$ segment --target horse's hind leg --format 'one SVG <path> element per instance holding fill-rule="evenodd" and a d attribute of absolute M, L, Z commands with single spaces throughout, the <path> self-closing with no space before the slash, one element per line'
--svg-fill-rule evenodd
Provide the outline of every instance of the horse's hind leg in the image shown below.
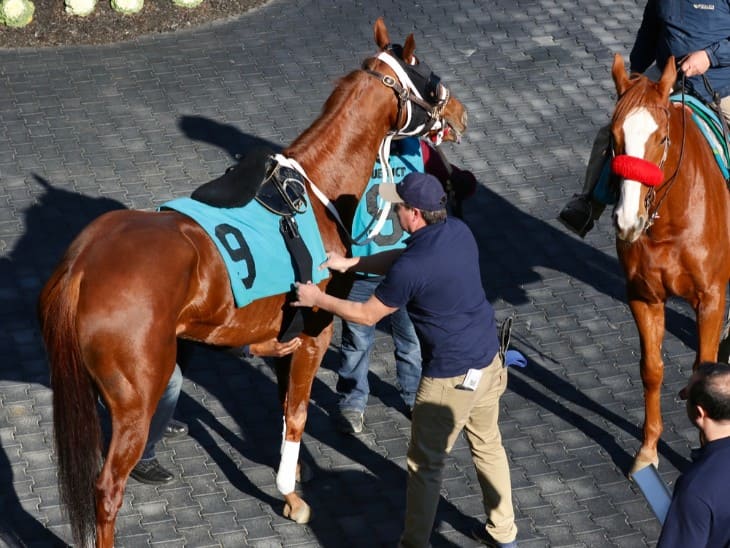
<path fill-rule="evenodd" d="M 142 455 L 146 444 L 152 418 L 161 395 L 166 385 L 168 376 L 160 372 L 150 376 L 125 376 L 120 368 L 113 377 L 116 382 L 99 386 L 111 417 L 112 433 L 104 464 L 95 484 L 96 508 L 96 543 L 98 547 L 112 547 L 114 543 L 114 531 L 117 514 L 123 503 L 124 492 L 130 473 Z M 138 358 L 128 361 L 135 364 L 134 372 L 164 371 L 166 367 L 159 362 L 149 366 L 151 360 Z"/>
<path fill-rule="evenodd" d="M 99 548 L 113 547 L 114 543 L 114 531 L 116 518 L 122 503 L 127 480 L 131 471 L 142 454 L 146 441 L 150 418 L 150 413 L 138 412 L 128 412 L 123 419 L 113 421 L 113 433 L 103 468 L 96 481 L 96 543 Z"/>
<path fill-rule="evenodd" d="M 633 473 L 646 466 L 651 464 L 658 468 L 658 460 L 657 447 L 663 428 L 661 412 L 660 394 L 664 364 L 661 355 L 661 349 L 665 326 L 664 303 L 649 303 L 632 298 L 629 302 L 639 333 L 641 349 L 640 373 L 644 389 L 645 415 L 642 444 L 635 458 L 631 471 Z"/>

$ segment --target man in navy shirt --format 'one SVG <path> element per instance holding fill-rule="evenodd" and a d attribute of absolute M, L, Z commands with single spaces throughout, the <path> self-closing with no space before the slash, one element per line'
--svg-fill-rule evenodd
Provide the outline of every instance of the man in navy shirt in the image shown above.
<path fill-rule="evenodd" d="M 423 372 L 413 409 L 411 439 L 408 451 L 408 483 L 405 528 L 401 538 L 401 547 L 424 547 L 428 544 L 439 500 L 442 474 L 446 459 L 461 431 L 466 431 L 482 492 L 487 524 L 479 536 L 494 546 L 515 547 L 517 530 L 512 506 L 509 468 L 498 425 L 499 399 L 507 385 L 507 370 L 502 364 L 493 309 L 487 300 L 481 283 L 477 244 L 469 228 L 456 218 L 447 218 L 445 207 L 446 199 L 442 186 L 434 176 L 412 172 L 399 184 L 381 184 L 379 192 L 384 199 L 394 204 L 400 225 L 410 234 L 405 247 L 368 256 L 346 258 L 331 252 L 323 266 L 340 271 L 365 271 L 386 275 L 371 298 L 363 303 L 343 300 L 324 293 L 314 284 L 297 284 L 298 299 L 293 305 L 319 307 L 350 321 L 371 325 L 404 306 L 414 324 L 421 348 Z"/>
<path fill-rule="evenodd" d="M 631 72 L 645 72 L 654 62 L 660 71 L 664 68 L 669 57 L 674 56 L 680 69 L 687 78 L 685 83 L 689 91 L 709 103 L 713 99 L 703 83 L 703 76 L 707 78 L 712 89 L 721 98 L 720 107 L 725 117 L 730 121 L 730 0 L 648 0 L 630 57 Z M 582 237 L 592 228 L 606 206 L 594 193 L 604 170 L 610 139 L 609 125 L 600 128 L 594 142 L 586 170 L 582 193 L 574 195 L 561 211 L 558 218 L 569 229 Z"/>
<path fill-rule="evenodd" d="M 368 377 L 371 350 L 375 342 L 375 326 L 342 320 L 341 327 L 340 361 L 336 389 L 340 397 L 336 422 L 338 429 L 345 433 L 358 433 L 362 431 L 364 413 L 370 391 Z M 411 137 L 392 141 L 389 161 L 393 183 L 399 183 L 411 172 L 425 172 L 436 176 L 445 188 L 450 184 L 454 195 L 454 209 L 460 209 L 462 201 L 475 191 L 476 180 L 472 173 L 454 166 L 426 139 Z M 374 166 L 371 178 L 356 208 L 351 231 L 353 241 L 362 242 L 352 246 L 352 255 L 365 256 L 403 247 L 407 234 L 400 226 L 395 212 L 390 210 L 376 235 L 369 235 L 380 222 L 382 202 L 378 197 L 378 189 L 383 180 L 383 167 L 378 159 Z M 393 339 L 396 375 L 402 399 L 409 412 L 413 407 L 421 373 L 421 360 L 418 337 L 405 309 L 400 309 L 389 316 L 389 328 Z M 364 302 L 372 296 L 382 277 L 368 273 L 357 272 L 347 299 Z"/>
<path fill-rule="evenodd" d="M 687 386 L 679 395 L 687 400 L 687 413 L 690 420 L 699 430 L 701 447 L 693 456 L 693 463 L 677 481 L 671 502 L 658 543 L 657 548 L 717 548 L 730 546 L 730 505 L 728 499 L 730 482 L 730 365 L 722 363 L 702 363 L 692 375 Z"/>

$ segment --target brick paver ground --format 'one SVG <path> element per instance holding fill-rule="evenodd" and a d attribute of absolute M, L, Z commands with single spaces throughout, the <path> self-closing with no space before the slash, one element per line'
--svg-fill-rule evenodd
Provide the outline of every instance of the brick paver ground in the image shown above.
<path fill-rule="evenodd" d="M 623 297 L 624 289 L 607 218 L 583 241 L 567 233 L 554 219 L 561 206 L 578 187 L 594 133 L 608 118 L 615 99 L 609 69 L 614 51 L 628 55 L 644 4 L 635 0 L 495 0 L 491 2 L 452 0 L 341 2 L 277 0 L 224 24 L 112 46 L 0 51 L 0 537 L 0 546 L 55 546 L 70 541 L 69 529 L 58 502 L 51 438 L 51 392 L 34 310 L 38 291 L 71 238 L 96 215 L 111 208 L 152 208 L 221 174 L 236 154 L 258 139 L 286 145 L 312 122 L 336 80 L 373 52 L 372 23 L 382 13 L 395 39 L 415 33 L 418 54 L 438 72 L 469 109 L 470 129 L 461 145 L 447 147 L 449 158 L 476 173 L 481 187 L 466 207 L 466 218 L 479 240 L 485 288 L 500 318 L 516 313 L 513 346 L 529 358 L 528 368 L 513 371 L 502 404 L 502 430 L 511 465 L 520 544 L 525 547 L 654 546 L 660 527 L 640 493 L 624 476 L 639 442 L 643 410 L 636 331 Z M 206 349 L 198 352 L 184 384 L 178 415 L 191 425 L 190 437 L 160 445 L 158 456 L 180 476 L 174 484 L 157 488 L 130 481 L 117 524 L 117 546 L 289 546 L 394 546 L 402 525 L 409 426 L 396 394 L 390 340 L 380 333 L 372 363 L 372 391 L 363 434 L 351 438 L 337 434 L 329 417 L 335 406 L 336 338 L 315 381 L 302 453 L 315 478 L 300 488 L 316 513 L 310 525 L 299 525 L 282 518 L 282 499 L 274 485 L 281 425 L 273 374 L 261 359 L 243 363 Z M 674 303 L 668 312 L 663 400 L 666 428 L 660 450 L 662 476 L 671 484 L 685 465 L 696 436 L 675 396 L 691 368 L 694 324 L 687 306 Z M 469 529 L 485 518 L 466 443 L 461 440 L 448 460 L 433 545 L 472 546 Z"/>

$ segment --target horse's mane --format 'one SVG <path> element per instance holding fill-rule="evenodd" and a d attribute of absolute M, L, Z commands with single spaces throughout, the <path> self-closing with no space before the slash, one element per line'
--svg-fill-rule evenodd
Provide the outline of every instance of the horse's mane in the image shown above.
<path fill-rule="evenodd" d="M 661 99 L 658 89 L 658 83 L 654 82 L 645 76 L 635 73 L 631 75 L 631 80 L 636 82 L 620 96 L 613 114 L 612 123 L 625 118 L 633 109 L 643 106 L 667 106 Z"/>
<path fill-rule="evenodd" d="M 290 145 L 290 149 L 298 147 L 305 142 L 311 147 L 310 134 L 320 135 L 322 131 L 327 131 L 341 126 L 343 117 L 352 116 L 357 109 L 351 109 L 354 94 L 355 99 L 364 100 L 366 84 L 370 76 L 360 70 L 355 70 L 336 81 L 334 89 L 326 101 L 318 118 Z M 359 124 L 367 124 L 368 120 L 364 119 L 355 121 Z"/>

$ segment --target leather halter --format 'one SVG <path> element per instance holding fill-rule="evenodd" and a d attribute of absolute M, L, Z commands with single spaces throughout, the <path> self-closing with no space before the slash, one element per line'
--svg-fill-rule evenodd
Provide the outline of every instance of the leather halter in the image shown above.
<path fill-rule="evenodd" d="M 666 198 L 676 179 L 683 156 L 686 127 L 686 114 L 684 111 L 684 91 L 683 94 L 682 106 L 683 110 L 682 138 L 679 158 L 673 174 L 664 181 L 657 185 L 651 185 L 644 199 L 644 205 L 648 215 L 648 219 L 644 227 L 644 232 L 648 231 L 655 221 L 659 216 L 658 212 L 662 203 Z M 662 157 L 658 165 L 659 169 L 663 171 L 663 167 L 667 159 L 670 145 L 669 131 L 670 125 L 670 107 L 657 105 L 643 105 L 643 108 L 662 110 L 666 118 L 666 137 Z M 662 188 L 663 192 L 655 205 L 654 203 L 658 188 Z M 610 145 L 612 157 L 616 157 L 615 152 L 613 137 Z"/>
<path fill-rule="evenodd" d="M 395 77 L 367 68 L 361 69 L 380 80 L 382 84 L 393 90 L 398 101 L 398 112 L 396 118 L 396 127 L 391 130 L 391 135 L 398 137 L 402 136 L 425 135 L 436 129 L 441 129 L 445 107 L 450 97 L 450 91 L 439 80 L 436 90 L 438 97 L 436 101 L 432 103 L 423 98 L 426 93 L 425 89 L 419 90 L 407 73 L 406 66 L 403 61 L 396 57 L 391 50 L 387 49 L 377 54 L 375 58 L 387 64 L 395 72 Z M 410 129 L 414 117 L 413 103 L 425 113 L 425 122 Z M 435 78 L 432 72 L 428 78 Z"/>
<path fill-rule="evenodd" d="M 365 61 L 361 70 L 377 79 L 384 85 L 393 90 L 398 101 L 398 109 L 395 128 L 392 128 L 381 144 L 379 152 L 380 163 L 383 167 L 384 182 L 388 178 L 392 181 L 392 175 L 388 159 L 391 139 L 416 135 L 421 136 L 443 129 L 444 110 L 450 98 L 450 92 L 431 72 L 426 80 L 438 82 L 431 95 L 437 98 L 433 104 L 422 97 L 429 94 L 425 88 L 419 90 L 407 73 L 407 65 L 392 52 L 396 47 L 390 45 L 373 57 L 387 64 L 396 76 L 387 75 L 369 68 L 367 64 L 372 58 Z M 352 245 L 364 245 L 378 235 L 390 212 L 390 203 L 386 202 L 376 216 L 378 220 L 364 239 L 353 240 L 347 227 L 342 221 L 338 211 L 327 197 L 306 174 L 301 166 L 294 159 L 276 155 L 276 159 L 280 164 L 300 172 L 309 183 L 313 193 L 333 216 Z M 409 131 L 413 113 L 411 104 L 415 104 L 426 113 L 426 121 Z M 401 119 L 405 113 L 405 118 L 401 124 Z"/>

